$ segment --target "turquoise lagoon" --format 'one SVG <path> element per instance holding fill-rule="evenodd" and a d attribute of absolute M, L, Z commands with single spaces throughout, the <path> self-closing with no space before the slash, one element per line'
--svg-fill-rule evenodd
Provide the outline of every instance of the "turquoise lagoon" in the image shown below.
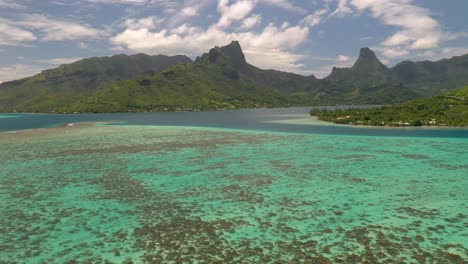
<path fill-rule="evenodd" d="M 263 123 L 250 130 L 187 126 L 113 125 L 90 122 L 21 131 L 0 132 L 0 263 L 318 263 L 466 263 L 468 255 L 468 140 L 466 131 L 431 130 L 432 136 L 402 136 L 414 130 L 384 130 L 357 128 L 359 132 L 335 134 L 322 132 L 344 129 L 323 124 L 312 124 L 318 133 L 284 131 L 286 126 Z"/>

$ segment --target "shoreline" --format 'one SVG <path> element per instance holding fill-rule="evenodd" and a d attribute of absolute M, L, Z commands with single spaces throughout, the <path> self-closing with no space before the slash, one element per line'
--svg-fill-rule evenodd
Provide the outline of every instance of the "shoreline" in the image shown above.
<path fill-rule="evenodd" d="M 217 112 L 228 111 L 251 110 L 274 109 L 280 110 L 280 109 L 303 108 L 338 108 L 336 107 L 345 108 L 370 108 L 379 107 L 382 105 L 368 105 L 362 104 L 364 105 L 326 105 L 304 106 L 295 106 L 273 107 L 268 107 L 246 108 L 224 109 L 198 110 L 196 111 L 183 110 L 177 111 L 138 111 L 116 112 L 97 112 L 99 113 L 91 112 L 69 113 L 62 113 L 40 112 L 0 112 L 0 115 L 13 115 L 17 114 L 34 115 L 89 115 L 112 114 L 119 114 L 152 113 L 180 113 L 203 112 Z"/>
<path fill-rule="evenodd" d="M 410 126 L 412 125 L 404 126 L 387 126 L 389 125 L 381 126 L 366 125 L 360 124 L 342 124 L 329 121 L 320 120 L 317 116 L 311 116 L 309 117 L 313 117 L 322 122 L 329 123 L 339 126 L 354 127 L 374 128 L 391 129 L 402 129 L 406 128 L 411 129 L 468 129 L 468 126 L 436 126 L 438 125 L 430 126 L 426 126 L 428 125 L 422 126 Z"/>
<path fill-rule="evenodd" d="M 378 135 L 356 134 L 313 133 L 309 133 L 290 131 L 280 131 L 253 129 L 231 128 L 212 127 L 200 126 L 157 125 L 123 125 L 116 122 L 104 121 L 97 121 L 95 122 L 83 122 L 65 123 L 52 127 L 35 128 L 29 129 L 6 131 L 0 131 L 0 143 L 12 140 L 35 140 L 57 136 L 65 136 L 70 133 L 76 133 L 72 131 L 88 133 L 96 133 L 91 129 L 101 127 L 106 127 L 112 130 L 102 130 L 104 131 L 115 131 L 111 128 L 114 127 L 118 130 L 122 128 L 129 129 L 166 129 L 197 130 L 224 133 L 234 133 L 251 134 L 255 135 L 260 134 L 283 135 L 298 135 L 348 137 L 378 137 L 403 138 L 408 139 L 414 136 L 402 135 Z M 365 129 L 370 128 L 372 130 L 380 128 L 372 127 L 354 127 L 357 129 Z M 447 138 L 460 139 L 464 140 L 467 137 L 442 137 L 442 139 Z M 407 131 L 423 131 L 426 129 L 416 129 L 408 128 Z M 329 122 L 319 121 L 327 124 L 320 124 L 323 126 L 330 126 Z M 290 120 L 290 124 L 293 124 L 294 119 Z M 346 125 L 336 125 L 342 128 Z M 430 136 L 435 139 L 439 137 Z M 308 124 L 300 123 L 302 125 L 306 125 Z M 385 127 L 382 131 L 387 130 Z"/>
<path fill-rule="evenodd" d="M 211 130 L 220 130 L 241 131 L 263 133 L 291 133 L 296 134 L 293 132 L 283 132 L 266 130 L 227 128 L 222 128 L 214 126 L 207 127 L 203 126 L 168 125 L 121 125 L 119 121 L 85 121 L 81 122 L 76 122 L 57 124 L 56 126 L 32 128 L 28 129 L 0 131 L 0 134 L 15 134 L 40 131 L 50 131 L 66 129 L 78 129 L 104 125 L 115 126 L 142 127 L 161 127 L 166 128 L 170 127 L 181 128 L 206 129 Z M 303 117 L 269 121 L 264 121 L 264 123 L 271 123 L 291 125 L 321 126 L 342 127 L 346 127 L 356 129 L 371 129 L 394 130 L 392 129 L 421 130 L 431 129 L 436 130 L 440 129 L 443 130 L 447 129 L 464 130 L 468 130 L 468 127 L 438 127 L 436 126 L 406 127 L 376 126 L 364 125 L 355 125 L 339 124 L 321 120 L 316 116 L 312 116 L 299 114 L 294 114 L 290 115 L 284 115 L 291 117 Z"/>
<path fill-rule="evenodd" d="M 321 120 L 316 116 L 312 116 L 308 115 L 289 115 L 303 118 L 296 118 L 279 120 L 271 121 L 265 121 L 268 123 L 290 124 L 293 125 L 312 125 L 333 126 L 342 127 L 357 128 L 361 128 L 384 129 L 442 129 L 461 129 L 463 130 L 468 129 L 468 126 L 381 126 L 363 125 L 347 124 L 343 124 L 327 121 Z"/>

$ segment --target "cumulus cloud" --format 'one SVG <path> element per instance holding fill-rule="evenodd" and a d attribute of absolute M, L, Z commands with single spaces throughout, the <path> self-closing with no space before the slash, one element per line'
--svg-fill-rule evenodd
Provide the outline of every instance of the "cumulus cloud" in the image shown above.
<path fill-rule="evenodd" d="M 466 47 L 444 47 L 446 48 L 441 48 L 433 50 L 428 50 L 423 52 L 420 56 L 430 60 L 438 60 L 455 56 L 459 56 L 463 55 L 468 54 L 468 48 Z"/>
<path fill-rule="evenodd" d="M 277 49 L 273 49 L 257 48 L 253 47 L 248 49 L 244 52 L 249 62 L 254 65 L 264 69 L 273 69 L 285 71 L 290 72 L 294 72 L 300 74 L 309 74 L 309 71 L 306 69 L 304 64 L 297 63 L 305 57 L 302 55 Z"/>
<path fill-rule="evenodd" d="M 198 15 L 198 11 L 197 8 L 190 6 L 183 8 L 181 12 L 183 16 L 189 17 L 193 16 L 197 16 Z"/>
<path fill-rule="evenodd" d="M 74 40 L 86 38 L 87 39 L 95 39 L 103 37 L 107 35 L 106 31 L 97 29 L 85 24 L 63 20 L 50 18 L 48 16 L 40 14 L 32 14 L 28 15 L 25 15 L 23 20 L 15 22 L 15 25 L 31 30 L 35 30 L 40 32 L 40 41 L 53 41 Z"/>
<path fill-rule="evenodd" d="M 241 29 L 248 30 L 246 29 L 250 29 L 255 26 L 261 23 L 262 18 L 259 14 L 255 14 L 243 20 L 242 23 Z"/>
<path fill-rule="evenodd" d="M 247 60 L 251 63 L 263 68 L 271 68 L 283 70 L 297 71 L 302 67 L 298 62 L 303 56 L 291 52 L 305 41 L 309 32 L 308 27 L 292 26 L 287 25 L 279 27 L 273 24 L 269 24 L 259 32 L 228 32 L 219 27 L 213 25 L 207 28 L 194 27 L 185 24 L 173 30 L 168 30 L 152 31 L 146 28 L 142 28 L 137 30 L 132 29 L 128 29 L 112 38 L 113 45 L 117 47 L 122 47 L 128 50 L 153 54 L 163 53 L 166 54 L 178 54 L 182 53 L 193 57 L 201 54 L 216 45 L 220 46 L 228 44 L 232 40 L 239 40 L 246 54 Z"/>
<path fill-rule="evenodd" d="M 339 3 L 345 5 L 348 3 L 360 12 L 364 12 L 369 11 L 372 16 L 382 21 L 385 25 L 394 26 L 399 29 L 382 43 L 385 46 L 400 46 L 404 45 L 412 49 L 424 49 L 437 47 L 441 41 L 442 35 L 441 27 L 438 21 L 432 18 L 430 10 L 415 5 L 412 0 L 352 0 L 347 2 L 343 0 Z"/>
<path fill-rule="evenodd" d="M 347 68 L 352 66 L 357 58 L 345 55 L 339 55 L 336 57 L 330 57 L 332 58 L 325 57 L 317 58 L 323 61 L 327 61 L 329 62 L 325 65 L 321 66 L 314 69 L 312 71 L 316 77 L 320 78 L 324 78 L 330 74 L 333 67 L 343 68 Z"/>
<path fill-rule="evenodd" d="M 217 9 L 220 18 L 215 23 L 206 27 L 193 26 L 189 23 L 178 24 L 173 21 L 183 22 L 182 17 L 186 18 L 190 15 L 198 14 L 199 10 L 215 0 L 186 0 L 185 4 L 178 16 L 158 30 L 150 27 L 135 27 L 127 26 L 125 30 L 114 36 L 111 40 L 114 50 L 137 52 L 143 52 L 153 54 L 184 54 L 194 57 L 207 51 L 215 45 L 221 46 L 227 44 L 232 40 L 239 40 L 242 46 L 247 59 L 251 63 L 262 68 L 275 69 L 303 73 L 305 66 L 300 62 L 305 58 L 297 52 L 297 48 L 306 41 L 309 33 L 309 27 L 319 22 L 310 21 L 296 25 L 291 25 L 285 21 L 281 26 L 270 23 L 262 28 L 257 27 L 262 21 L 261 14 L 251 14 L 257 4 L 263 4 L 274 5 L 291 11 L 300 12 L 304 11 L 287 1 L 279 0 L 217 0 Z M 321 17 L 327 10 L 319 10 L 312 14 Z M 197 11 L 191 11 L 184 15 L 183 10 L 193 10 Z"/>
<path fill-rule="evenodd" d="M 217 9 L 221 16 L 218 22 L 217 26 L 222 28 L 230 26 L 234 21 L 240 20 L 244 18 L 252 11 L 255 6 L 254 1 L 248 0 L 238 0 L 231 4 L 229 0 L 219 0 Z"/>
<path fill-rule="evenodd" d="M 317 10 L 313 13 L 305 17 L 301 22 L 311 27 L 312 27 L 321 23 L 328 11 L 328 8 L 323 8 Z"/>
<path fill-rule="evenodd" d="M 340 17 L 344 16 L 348 14 L 352 14 L 353 12 L 353 11 L 349 5 L 349 0 L 338 0 L 338 4 L 336 10 L 329 16 L 340 16 Z"/>
<path fill-rule="evenodd" d="M 134 29 L 144 28 L 153 29 L 157 27 L 163 20 L 154 16 L 149 16 L 149 17 L 138 19 L 133 18 L 131 19 L 126 19 L 123 24 L 123 26 L 127 28 Z"/>
<path fill-rule="evenodd" d="M 185 0 L 184 3 L 176 8 L 174 3 L 171 4 L 167 3 L 164 12 L 170 14 L 167 20 L 167 24 L 170 26 L 177 26 L 192 18 L 199 16 L 201 11 L 210 5 L 216 5 L 215 0 Z M 167 6 L 171 6 L 168 9 Z"/>
<path fill-rule="evenodd" d="M 13 21 L 11 21 L 4 19 L 0 19 L 0 45 L 18 45 L 25 42 L 28 42 L 36 40 L 37 38 L 32 32 L 19 27 L 15 26 Z"/>
<path fill-rule="evenodd" d="M 20 45 L 25 46 L 29 42 L 37 40 L 44 41 L 58 41 L 84 39 L 96 39 L 105 37 L 109 35 L 106 30 L 97 29 L 85 24 L 59 19 L 54 19 L 42 14 L 29 14 L 21 16 L 21 19 L 14 20 L 4 19 L 0 18 L 0 45 Z"/>
<path fill-rule="evenodd" d="M 352 59 L 350 56 L 342 55 L 338 55 L 338 57 L 336 59 L 337 62 L 342 63 L 347 63 L 353 60 Z"/>
<path fill-rule="evenodd" d="M 386 58 L 396 59 L 397 58 L 402 58 L 408 55 L 409 53 L 410 52 L 406 49 L 398 47 L 384 47 L 386 48 L 382 48 L 376 49 L 381 52 L 382 55 Z"/>
<path fill-rule="evenodd" d="M 388 59 L 393 59 L 405 56 L 412 50 L 421 50 L 438 48 L 442 42 L 450 40 L 464 36 L 464 33 L 449 33 L 443 32 L 442 27 L 438 21 L 432 17 L 430 10 L 416 5 L 415 0 L 338 0 L 338 5 L 332 15 L 341 16 L 352 14 L 361 14 L 368 13 L 373 17 L 379 20 L 386 25 L 396 27 L 396 31 L 381 43 L 380 52 Z"/>

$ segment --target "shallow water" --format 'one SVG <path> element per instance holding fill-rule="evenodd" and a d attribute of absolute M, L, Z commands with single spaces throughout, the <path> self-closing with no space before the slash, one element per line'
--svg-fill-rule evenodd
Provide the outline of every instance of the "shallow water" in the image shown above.
<path fill-rule="evenodd" d="M 0 223 L 0 262 L 51 263 L 98 261 L 148 263 L 302 263 L 465 263 L 468 255 L 468 162 L 468 138 L 361 136 L 272 132 L 189 127 L 125 126 L 77 124 L 75 126 L 0 133 Z"/>
<path fill-rule="evenodd" d="M 0 119 L 13 118 L 19 117 L 20 116 L 10 115 L 1 115 L 0 113 Z"/>
<path fill-rule="evenodd" d="M 433 137 L 468 138 L 468 128 L 383 128 L 356 126 L 337 125 L 315 120 L 308 115 L 310 107 L 296 107 L 298 108 L 274 109 L 254 109 L 227 111 L 197 112 L 138 113 L 108 114 L 78 114 L 74 115 L 40 114 L 1 114 L 5 116 L 15 116 L 19 118 L 0 119 L 0 131 L 7 131 L 55 127 L 78 122 L 111 121 L 120 124 L 132 125 L 179 126 L 223 128 L 264 131 L 287 132 L 314 134 L 353 135 L 369 136 L 424 137 Z"/>

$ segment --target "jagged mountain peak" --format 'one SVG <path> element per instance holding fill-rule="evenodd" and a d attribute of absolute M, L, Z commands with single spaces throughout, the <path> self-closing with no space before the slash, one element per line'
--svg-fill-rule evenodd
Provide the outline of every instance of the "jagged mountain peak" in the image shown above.
<path fill-rule="evenodd" d="M 377 58 L 374 51 L 367 47 L 362 47 L 364 48 L 360 48 L 360 55 L 358 56 L 362 57 Z"/>
<path fill-rule="evenodd" d="M 377 57 L 374 51 L 366 47 L 360 49 L 359 56 L 354 65 L 350 68 L 339 68 L 333 67 L 331 74 L 324 79 L 328 80 L 337 81 L 342 81 L 352 83 L 369 84 L 374 85 L 378 83 L 394 82 L 396 81 L 390 69 L 381 62 Z"/>
<path fill-rule="evenodd" d="M 210 63 L 216 63 L 222 60 L 226 60 L 232 63 L 233 66 L 239 69 L 244 68 L 247 64 L 246 59 L 245 61 L 245 56 L 240 45 L 238 41 L 233 41 L 229 44 L 221 47 L 217 46 L 213 48 L 207 53 L 203 54 L 201 57 L 197 57 L 196 62 L 197 64 Z"/>
<path fill-rule="evenodd" d="M 387 71 L 389 70 L 388 67 L 383 64 L 377 57 L 374 51 L 373 51 L 367 47 L 363 48 L 361 48 L 360 51 L 359 56 L 352 68 L 355 69 L 361 69 L 369 71 L 378 71 L 382 70 Z"/>

